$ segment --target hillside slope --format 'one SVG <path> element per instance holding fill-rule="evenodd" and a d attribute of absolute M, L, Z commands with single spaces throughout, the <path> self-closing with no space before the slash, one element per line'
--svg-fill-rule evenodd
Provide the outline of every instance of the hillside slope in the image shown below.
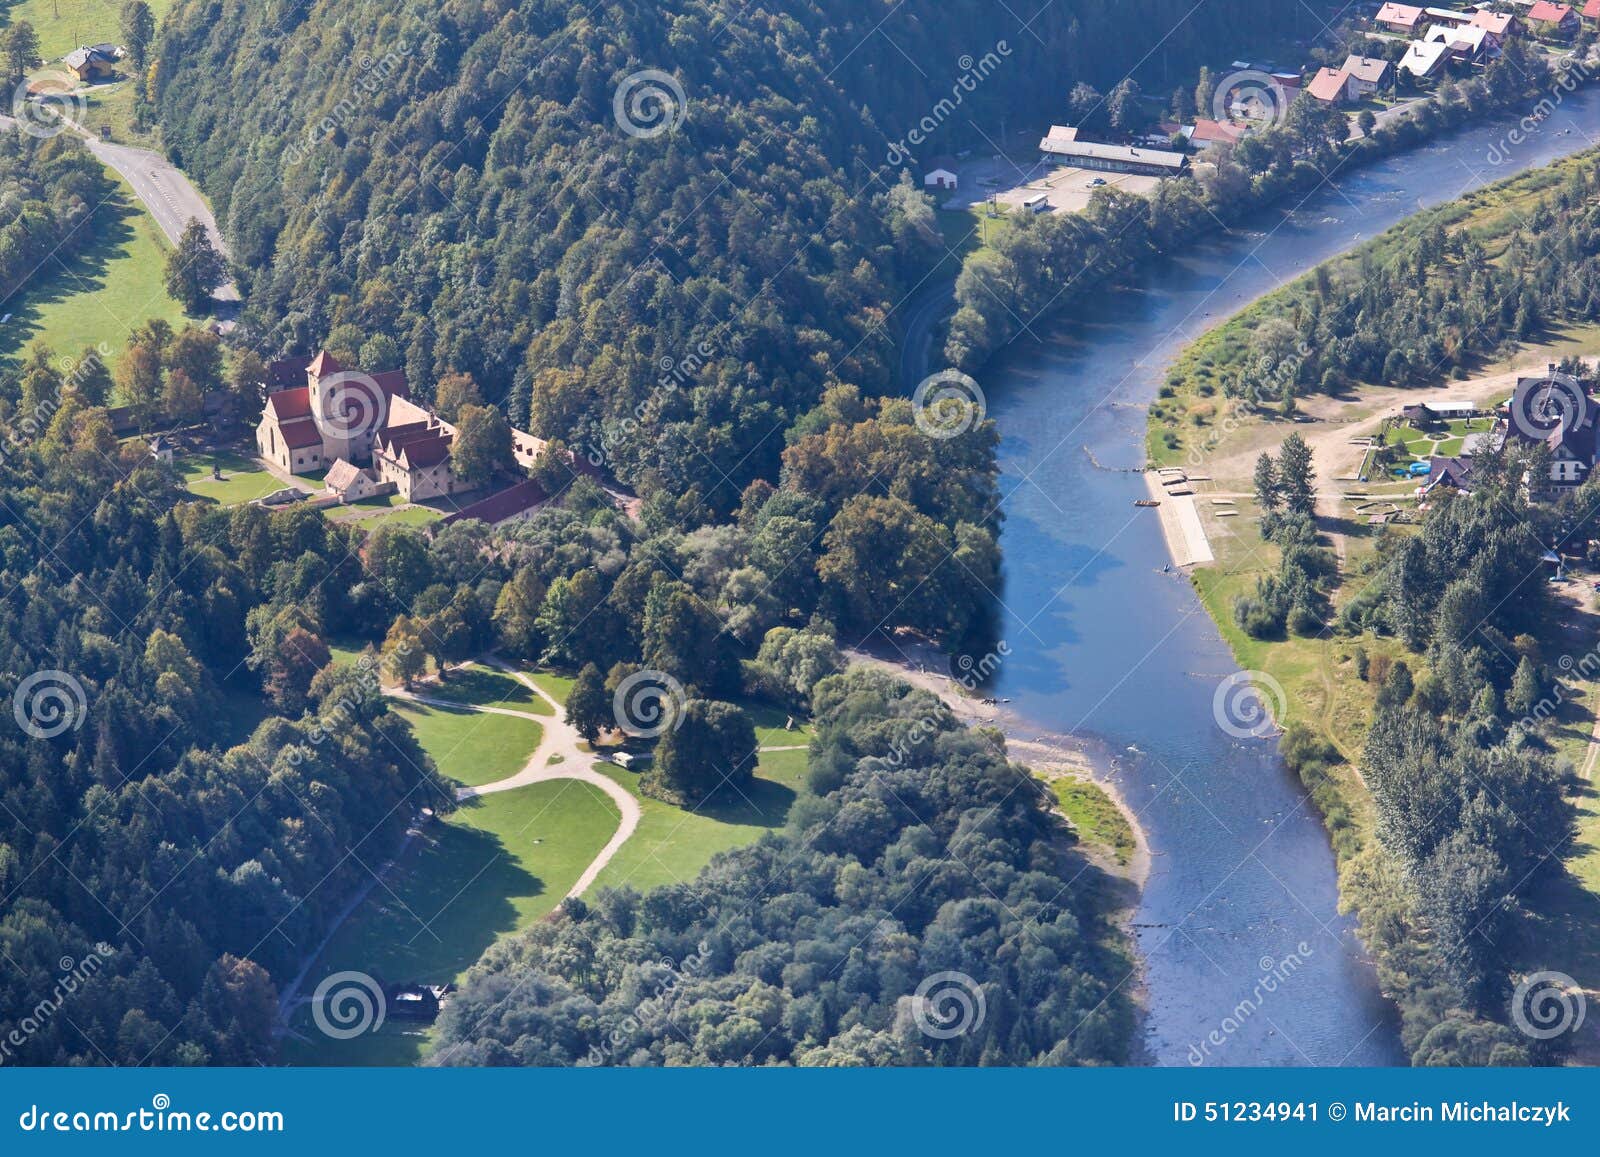
<path fill-rule="evenodd" d="M 263 352 L 388 335 L 371 353 L 401 359 L 424 392 L 443 372 L 468 371 L 519 420 L 602 458 L 624 478 L 704 494 L 713 510 L 727 511 L 750 478 L 776 475 L 783 439 L 774 435 L 835 380 L 888 389 L 896 303 L 944 252 L 896 184 L 890 145 L 932 120 L 928 153 L 985 144 L 1007 112 L 1010 131 L 1060 115 L 1075 79 L 1108 87 L 1137 65 L 1152 92 L 1191 82 L 1196 62 L 1241 51 L 1240 32 L 1271 11 L 1276 36 L 1301 16 L 1261 0 L 1220 0 L 1199 23 L 1172 1 L 1053 3 L 1026 24 L 998 2 L 862 4 L 857 0 L 791 0 L 781 5 L 689 0 L 585 9 L 552 0 L 394 0 L 259 6 L 239 0 L 180 0 L 163 29 L 154 93 L 168 147 L 213 198 L 245 276 Z M 622 82 L 647 68 L 671 75 L 641 83 L 685 94 L 681 107 L 654 102 Z M 621 118 L 660 127 L 682 113 L 673 131 L 631 136 Z"/>

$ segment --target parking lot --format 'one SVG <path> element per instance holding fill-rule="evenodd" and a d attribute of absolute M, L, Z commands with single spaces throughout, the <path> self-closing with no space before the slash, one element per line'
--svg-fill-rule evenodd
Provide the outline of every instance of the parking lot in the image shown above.
<path fill-rule="evenodd" d="M 958 190 L 941 206 L 946 209 L 961 210 L 979 206 L 991 198 L 1005 211 L 1019 207 L 1032 197 L 1043 194 L 1052 210 L 1075 213 L 1085 208 L 1094 189 L 1103 185 L 1144 196 L 1154 190 L 1161 177 L 1108 172 L 1071 167 L 1055 167 L 1036 158 L 1026 161 L 991 155 L 957 164 Z"/>

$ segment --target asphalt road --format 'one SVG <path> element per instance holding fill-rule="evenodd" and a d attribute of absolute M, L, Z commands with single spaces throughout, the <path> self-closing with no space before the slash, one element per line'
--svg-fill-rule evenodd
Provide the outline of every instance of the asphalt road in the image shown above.
<path fill-rule="evenodd" d="M 64 118 L 76 134 L 82 138 L 93 155 L 124 178 L 140 200 L 147 208 L 171 244 L 176 245 L 183 230 L 191 220 L 198 219 L 205 225 L 214 246 L 226 256 L 227 250 L 213 213 L 203 197 L 179 168 L 159 154 L 149 150 L 102 140 L 69 118 Z M 237 286 L 230 282 L 212 294 L 218 302 L 239 302 Z M 10 116 L 0 116 L 0 129 L 16 130 L 18 122 Z"/>

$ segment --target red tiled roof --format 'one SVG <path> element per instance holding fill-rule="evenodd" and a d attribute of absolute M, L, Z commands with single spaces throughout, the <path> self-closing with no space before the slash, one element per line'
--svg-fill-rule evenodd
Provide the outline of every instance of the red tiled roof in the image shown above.
<path fill-rule="evenodd" d="M 1191 137 L 1195 141 L 1210 141 L 1236 143 L 1246 135 L 1247 131 L 1245 127 L 1197 117 Z"/>
<path fill-rule="evenodd" d="M 308 372 L 319 377 L 340 372 L 344 368 L 327 350 L 321 350 L 308 365 Z"/>
<path fill-rule="evenodd" d="M 408 441 L 403 447 L 399 456 L 412 469 L 431 467 L 445 460 L 448 456 L 452 437 L 441 433 L 435 433 L 431 436 Z"/>
<path fill-rule="evenodd" d="M 1397 24 L 1408 27 L 1415 25 L 1423 13 L 1423 8 L 1389 2 L 1383 4 L 1376 17 L 1377 23 Z"/>
<path fill-rule="evenodd" d="M 309 388 L 303 385 L 297 388 L 278 391 L 268 396 L 266 405 L 269 412 L 279 423 L 310 417 Z"/>
<path fill-rule="evenodd" d="M 1504 35 L 1509 29 L 1514 18 L 1513 14 L 1496 12 L 1485 10 L 1480 10 L 1474 15 L 1471 26 L 1482 28 L 1495 35 Z"/>
<path fill-rule="evenodd" d="M 1594 20 L 1600 20 L 1600 0 L 1588 0 L 1581 13 L 1584 18 Z"/>
<path fill-rule="evenodd" d="M 1343 99 L 1346 81 L 1346 75 L 1341 71 L 1330 68 L 1321 68 L 1306 89 L 1310 96 L 1321 101 L 1332 102 Z"/>
<path fill-rule="evenodd" d="M 1528 11 L 1527 16 L 1529 20 L 1538 23 L 1554 23 L 1558 24 L 1566 20 L 1572 11 L 1569 5 L 1549 2 L 1551 0 L 1537 0 Z"/>
<path fill-rule="evenodd" d="M 292 449 L 301 449 L 313 446 L 321 447 L 322 443 L 321 433 L 316 424 L 311 418 L 305 417 L 280 424 L 279 430 L 287 446 Z"/>
<path fill-rule="evenodd" d="M 441 522 L 447 524 L 468 519 L 478 519 L 488 523 L 496 523 L 523 512 L 546 500 L 548 496 L 541 485 L 535 480 L 527 479 L 487 497 L 445 517 Z"/>

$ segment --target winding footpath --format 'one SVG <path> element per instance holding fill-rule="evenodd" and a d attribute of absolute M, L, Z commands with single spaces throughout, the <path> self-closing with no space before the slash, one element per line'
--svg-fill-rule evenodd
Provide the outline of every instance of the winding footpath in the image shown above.
<path fill-rule="evenodd" d="M 594 769 L 595 755 L 582 749 L 582 736 L 564 720 L 562 706 L 530 677 L 498 658 L 488 657 L 483 662 L 515 678 L 552 709 L 553 715 L 542 715 L 505 707 L 483 706 L 397 689 L 384 690 L 391 697 L 444 708 L 510 716 L 532 721 L 541 727 L 541 740 L 522 768 L 511 776 L 482 786 L 457 788 L 457 802 L 563 778 L 588 783 L 606 794 L 617 807 L 622 818 L 617 830 L 566 894 L 569 899 L 583 895 L 635 831 L 642 815 L 638 800 L 617 782 Z"/>

